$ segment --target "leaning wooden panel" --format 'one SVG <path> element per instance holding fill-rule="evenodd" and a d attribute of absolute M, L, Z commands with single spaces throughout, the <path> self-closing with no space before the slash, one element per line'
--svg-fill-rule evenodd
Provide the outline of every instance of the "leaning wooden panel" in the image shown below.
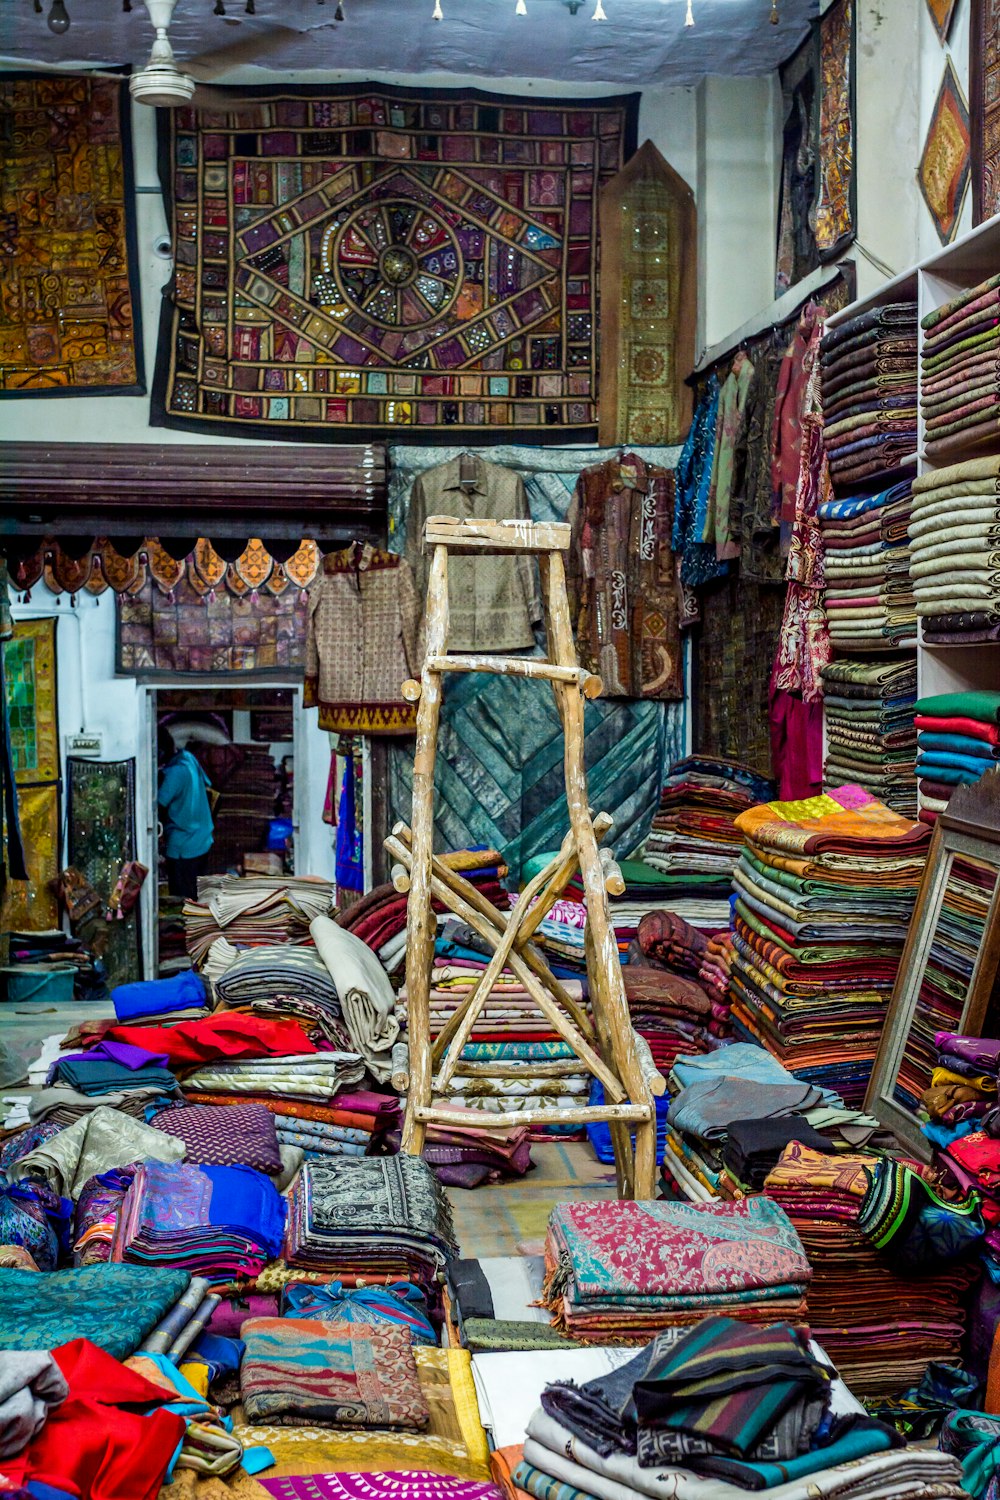
<path fill-rule="evenodd" d="M 602 257 L 600 280 L 601 341 L 600 346 L 599 440 L 602 446 L 675 444 L 683 440 L 691 420 L 692 394 L 684 379 L 694 365 L 697 294 L 697 218 L 693 192 L 648 140 L 600 194 Z"/>

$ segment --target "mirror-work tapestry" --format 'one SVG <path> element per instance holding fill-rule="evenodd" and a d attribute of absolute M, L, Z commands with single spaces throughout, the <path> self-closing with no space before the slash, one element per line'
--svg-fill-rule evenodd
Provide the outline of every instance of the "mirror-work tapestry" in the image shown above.
<path fill-rule="evenodd" d="M 162 316 L 152 417 L 154 424 L 215 433 L 316 441 L 391 432 L 409 441 L 592 440 L 597 423 L 598 193 L 634 150 L 638 95 L 597 100 L 548 101 L 478 93 L 408 90 L 359 84 L 344 88 L 240 91 L 232 114 L 160 111 L 160 164 L 174 238 L 175 272 Z"/>
<path fill-rule="evenodd" d="M 128 93 L 124 84 L 82 77 L 31 75 L 0 78 L 0 248 L 5 293 L 0 301 L 0 395 L 134 394 L 145 391 L 141 350 Z"/>
<path fill-rule="evenodd" d="M 56 619 L 48 618 L 15 622 L 13 637 L 5 643 L 5 674 L 11 756 L 29 881 L 10 881 L 6 888 L 2 922 L 8 930 L 44 930 L 58 925 L 59 913 L 54 884 L 59 872 L 60 776 L 56 663 Z"/>

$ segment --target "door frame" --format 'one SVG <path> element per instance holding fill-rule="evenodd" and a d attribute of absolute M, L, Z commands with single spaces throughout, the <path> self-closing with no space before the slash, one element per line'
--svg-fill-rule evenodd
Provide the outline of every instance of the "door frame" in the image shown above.
<path fill-rule="evenodd" d="M 137 857 L 151 872 L 142 889 L 140 907 L 144 939 L 143 948 L 144 978 L 157 978 L 159 964 L 159 842 L 156 794 L 158 772 L 156 754 L 156 725 L 159 692 L 178 689 L 218 694 L 231 691 L 275 688 L 291 690 L 293 727 L 292 751 L 294 764 L 292 813 L 293 835 L 293 874 L 299 874 L 301 857 L 300 816 L 304 789 L 299 771 L 305 726 L 302 681 L 276 679 L 265 683 L 234 683 L 231 673 L 137 683 L 139 698 L 139 744 L 137 756 L 137 805 L 143 808 L 145 814 L 137 819 Z"/>

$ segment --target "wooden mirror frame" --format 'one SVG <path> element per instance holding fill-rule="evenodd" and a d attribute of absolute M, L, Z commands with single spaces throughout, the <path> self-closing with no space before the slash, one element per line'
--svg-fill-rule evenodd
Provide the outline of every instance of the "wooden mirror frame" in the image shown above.
<path fill-rule="evenodd" d="M 975 785 L 959 787 L 935 822 L 927 858 L 865 1100 L 865 1111 L 872 1114 L 920 1160 L 930 1162 L 934 1149 L 920 1129 L 917 1115 L 900 1104 L 893 1091 L 908 1040 L 948 878 L 955 857 L 969 856 L 996 867 L 998 879 L 987 914 L 983 936 L 956 1031 L 978 1037 L 985 1021 L 1000 962 L 1000 767 L 988 771 Z"/>

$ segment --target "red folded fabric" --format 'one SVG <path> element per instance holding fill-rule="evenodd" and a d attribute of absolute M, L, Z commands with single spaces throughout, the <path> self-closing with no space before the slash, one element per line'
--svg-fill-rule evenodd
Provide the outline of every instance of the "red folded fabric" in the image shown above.
<path fill-rule="evenodd" d="M 965 717 L 943 717 L 915 714 L 914 723 L 918 730 L 923 729 L 938 733 L 956 733 L 980 739 L 993 745 L 1000 745 L 1000 726 Z"/>
<path fill-rule="evenodd" d="M 221 1058 L 235 1059 L 316 1053 L 317 1048 L 297 1021 L 284 1019 L 272 1020 L 254 1015 L 228 1012 L 218 1012 L 206 1018 L 185 1022 L 173 1027 L 116 1027 L 107 1033 L 108 1039 L 129 1042 L 155 1053 L 167 1055 L 171 1065 L 195 1065 Z"/>
<path fill-rule="evenodd" d="M 183 1417 L 158 1409 L 171 1399 L 170 1393 L 145 1379 L 87 1340 L 77 1339 L 51 1351 L 70 1387 L 70 1395 L 63 1404 L 51 1410 L 44 1426 L 17 1456 L 3 1459 L 3 1475 L 17 1482 L 37 1481 L 89 1500 L 154 1500 L 187 1427 Z M 137 1408 L 152 1408 L 148 1415 L 140 1413 Z"/>

